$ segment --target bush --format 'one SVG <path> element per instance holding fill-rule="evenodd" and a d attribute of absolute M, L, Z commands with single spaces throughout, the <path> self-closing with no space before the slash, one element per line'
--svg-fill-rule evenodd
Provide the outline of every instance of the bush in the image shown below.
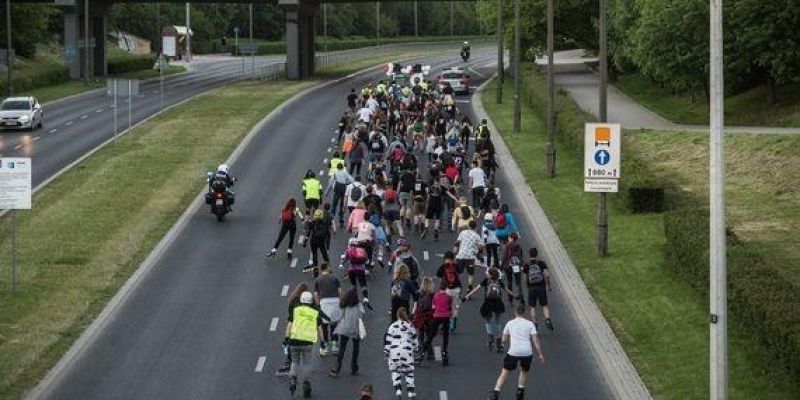
<path fill-rule="evenodd" d="M 648 166 L 632 154 L 625 154 L 622 166 L 623 174 L 619 184 L 619 197 L 622 202 L 630 212 L 635 213 L 662 212 L 668 208 L 666 204 L 666 194 L 664 179 L 659 179 Z"/>
<path fill-rule="evenodd" d="M 800 313 L 796 313 L 800 305 L 797 288 L 783 278 L 764 255 L 739 242 L 732 229 L 727 228 L 728 254 L 728 302 L 730 316 L 743 324 L 750 334 L 765 346 L 776 362 L 800 380 Z M 708 208 L 690 208 L 667 213 L 664 217 L 664 227 L 667 240 L 667 261 L 690 285 L 704 295 L 708 295 L 709 275 L 709 223 Z"/>
<path fill-rule="evenodd" d="M 69 80 L 69 72 L 68 68 L 56 62 L 40 62 L 26 62 L 24 67 L 18 64 L 15 68 L 12 79 L 13 83 L 14 92 L 18 94 L 36 88 L 58 84 L 65 82 Z M 0 93 L 5 94 L 7 85 L 6 80 L 2 79 L 0 82 Z"/>
<path fill-rule="evenodd" d="M 156 59 L 156 55 L 147 55 L 145 56 L 128 54 L 122 55 L 117 54 L 108 58 L 108 73 L 111 75 L 150 69 L 154 66 Z"/>

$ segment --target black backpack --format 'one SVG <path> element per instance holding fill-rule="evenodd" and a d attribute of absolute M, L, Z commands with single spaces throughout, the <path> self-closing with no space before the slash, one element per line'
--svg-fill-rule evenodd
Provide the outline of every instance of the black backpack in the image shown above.
<path fill-rule="evenodd" d="M 351 190 L 350 197 L 351 201 L 356 202 L 360 201 L 362 197 L 363 193 L 361 186 L 357 185 L 354 185 Z"/>
<path fill-rule="evenodd" d="M 502 288 L 500 282 L 497 280 L 489 280 L 487 284 L 486 293 L 486 298 L 490 300 L 498 300 L 502 298 Z"/>

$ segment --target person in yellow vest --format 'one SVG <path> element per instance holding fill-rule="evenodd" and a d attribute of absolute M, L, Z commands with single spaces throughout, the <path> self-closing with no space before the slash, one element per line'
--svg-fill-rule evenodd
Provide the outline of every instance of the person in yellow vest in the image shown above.
<path fill-rule="evenodd" d="M 329 177 L 333 177 L 335 173 L 336 173 L 338 169 L 338 165 L 342 165 L 342 169 L 344 169 L 346 165 L 345 164 L 345 160 L 343 159 L 338 151 L 335 151 L 332 157 L 329 162 Z"/>
<path fill-rule="evenodd" d="M 291 355 L 290 384 L 290 391 L 293 396 L 297 388 L 298 373 L 302 374 L 303 396 L 307 398 L 311 396 L 311 382 L 310 384 L 312 353 L 313 347 L 322 335 L 323 315 L 314 304 L 312 292 L 306 291 L 300 295 L 300 303 L 292 311 L 289 316 L 285 334 L 288 340 Z"/>
<path fill-rule="evenodd" d="M 323 188 L 321 183 L 312 170 L 308 170 L 302 183 L 302 192 L 306 208 L 306 215 L 311 215 L 312 212 L 320 206 L 320 201 L 323 194 Z"/>

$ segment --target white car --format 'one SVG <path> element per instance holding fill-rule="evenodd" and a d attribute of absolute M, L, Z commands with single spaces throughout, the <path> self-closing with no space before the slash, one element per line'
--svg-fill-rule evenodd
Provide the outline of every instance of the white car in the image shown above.
<path fill-rule="evenodd" d="M 4 100 L 0 105 L 0 129 L 27 129 L 34 130 L 43 126 L 43 113 L 41 105 L 36 98 L 29 96 L 27 97 L 11 97 Z"/>
<path fill-rule="evenodd" d="M 453 68 L 444 70 L 437 80 L 437 84 L 440 91 L 444 89 L 445 85 L 448 83 L 455 93 L 466 94 L 470 94 L 469 75 L 459 68 Z"/>

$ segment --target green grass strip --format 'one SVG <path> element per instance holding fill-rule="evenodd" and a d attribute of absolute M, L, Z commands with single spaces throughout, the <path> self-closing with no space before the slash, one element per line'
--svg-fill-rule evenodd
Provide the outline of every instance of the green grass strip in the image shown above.
<path fill-rule="evenodd" d="M 205 184 L 205 171 L 226 158 L 255 124 L 278 105 L 314 82 L 270 82 L 240 84 L 213 91 L 163 114 L 135 129 L 132 133 L 109 145 L 53 182 L 34 196 L 33 210 L 18 213 L 18 251 L 20 286 L 18 293 L 9 293 L 9 217 L 0 220 L 0 320 L 0 399 L 18 398 L 51 368 L 169 229 Z"/>
<path fill-rule="evenodd" d="M 701 297 L 667 265 L 662 214 L 629 214 L 614 194 L 610 196 L 609 222 L 610 256 L 602 259 L 596 255 L 596 195 L 583 192 L 583 152 L 558 142 L 557 176 L 553 181 L 547 178 L 545 157 L 546 139 L 545 109 L 531 107 L 527 101 L 523 101 L 522 134 L 512 136 L 513 108 L 513 92 L 512 79 L 506 79 L 502 106 L 496 104 L 495 84 L 491 84 L 482 95 L 483 103 L 498 128 L 589 289 L 654 397 L 661 399 L 702 399 L 708 397 L 709 336 L 707 299 Z M 771 365 L 759 347 L 738 328 L 734 320 L 729 326 L 730 394 L 732 399 L 795 399 L 799 388 L 786 374 Z M 583 122 L 585 117 L 563 92 L 558 97 L 559 117 Z M 527 86 L 538 94 L 523 93 L 523 97 L 547 93 L 542 76 L 526 73 Z"/>

